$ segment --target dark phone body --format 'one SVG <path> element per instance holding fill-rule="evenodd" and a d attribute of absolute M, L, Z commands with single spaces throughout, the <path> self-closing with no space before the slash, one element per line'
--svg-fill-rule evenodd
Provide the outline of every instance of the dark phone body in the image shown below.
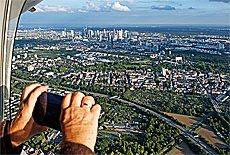
<path fill-rule="evenodd" d="M 41 125 L 53 128 L 57 130 L 61 131 L 60 123 L 59 118 L 60 120 L 61 107 L 62 101 L 64 97 L 55 94 L 44 92 L 46 93 L 43 93 L 39 96 L 35 105 L 34 110 L 32 115 L 36 123 L 40 124 Z"/>

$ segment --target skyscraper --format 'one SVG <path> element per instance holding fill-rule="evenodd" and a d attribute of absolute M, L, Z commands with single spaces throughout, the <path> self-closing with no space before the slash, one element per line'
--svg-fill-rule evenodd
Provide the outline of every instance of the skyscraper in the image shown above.
<path fill-rule="evenodd" d="M 122 29 L 118 31 L 118 39 L 121 40 L 123 39 L 123 30 Z"/>
<path fill-rule="evenodd" d="M 115 38 L 115 29 L 113 29 L 113 38 Z"/>
<path fill-rule="evenodd" d="M 74 30 L 71 30 L 71 36 L 74 37 Z"/>
<path fill-rule="evenodd" d="M 88 31 L 87 30 L 87 26 L 84 28 L 83 26 L 82 35 L 83 37 L 86 36 Z"/>

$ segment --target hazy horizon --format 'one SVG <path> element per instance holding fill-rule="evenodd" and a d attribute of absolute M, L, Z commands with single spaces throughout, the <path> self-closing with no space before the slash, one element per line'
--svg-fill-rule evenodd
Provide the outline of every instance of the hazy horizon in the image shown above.
<path fill-rule="evenodd" d="M 28 12 L 24 13 L 21 18 L 19 24 L 24 26 L 28 25 L 39 26 L 139 26 L 143 25 L 147 26 L 164 25 L 208 25 L 229 26 L 230 22 L 229 13 L 230 15 L 229 4 L 229 0 L 199 0 L 185 1 L 181 0 L 175 1 L 161 1 L 155 0 L 151 1 L 147 0 L 93 0 L 89 1 L 81 0 L 83 1 L 67 0 L 66 1 L 60 0 L 44 0 L 43 2 L 36 6 L 36 11 L 32 13 Z"/>

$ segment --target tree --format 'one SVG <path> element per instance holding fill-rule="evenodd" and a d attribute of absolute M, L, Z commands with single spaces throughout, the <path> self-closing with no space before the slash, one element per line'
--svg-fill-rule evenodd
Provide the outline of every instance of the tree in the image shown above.
<path fill-rule="evenodd" d="M 47 145 L 44 149 L 46 152 L 48 150 L 48 146 Z"/>
<path fill-rule="evenodd" d="M 164 138 L 163 134 L 162 133 L 160 136 L 161 142 Z"/>
<path fill-rule="evenodd" d="M 145 135 L 147 140 L 148 139 L 152 136 L 150 135 L 152 134 L 148 133 Z"/>
<path fill-rule="evenodd" d="M 157 143 L 155 149 L 157 153 L 159 153 L 162 147 L 161 148 L 161 144 Z"/>
<path fill-rule="evenodd" d="M 172 106 L 174 105 L 170 102 L 168 102 L 167 106 L 170 108 L 174 107 Z"/>
<path fill-rule="evenodd" d="M 131 147 L 129 147 L 127 153 L 129 155 L 133 155 L 133 151 L 132 153 Z"/>
<path fill-rule="evenodd" d="M 113 151 L 109 154 L 111 155 L 115 155 L 115 153 Z"/>
<path fill-rule="evenodd" d="M 158 86 L 160 82 L 159 78 L 157 78 L 159 77 L 155 78 L 155 81 L 157 85 Z"/>

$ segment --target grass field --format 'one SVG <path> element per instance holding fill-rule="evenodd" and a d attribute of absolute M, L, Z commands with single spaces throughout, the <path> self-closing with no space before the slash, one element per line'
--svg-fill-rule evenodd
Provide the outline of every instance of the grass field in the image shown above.
<path fill-rule="evenodd" d="M 189 127 L 190 127 L 195 124 L 195 123 L 201 119 L 202 118 L 191 116 L 182 115 L 178 114 L 170 113 L 165 113 L 168 115 L 173 117 L 182 123 L 188 126 Z"/>
<path fill-rule="evenodd" d="M 221 138 L 216 135 L 210 126 L 206 125 L 203 127 L 199 130 L 198 130 L 197 134 L 200 135 L 210 142 L 212 144 L 219 148 L 227 148 L 227 146 L 221 139 Z"/>
<path fill-rule="evenodd" d="M 168 154 L 170 155 L 194 155 L 194 153 L 193 153 L 185 142 L 183 142 L 178 146 L 177 146 L 173 151 Z"/>

